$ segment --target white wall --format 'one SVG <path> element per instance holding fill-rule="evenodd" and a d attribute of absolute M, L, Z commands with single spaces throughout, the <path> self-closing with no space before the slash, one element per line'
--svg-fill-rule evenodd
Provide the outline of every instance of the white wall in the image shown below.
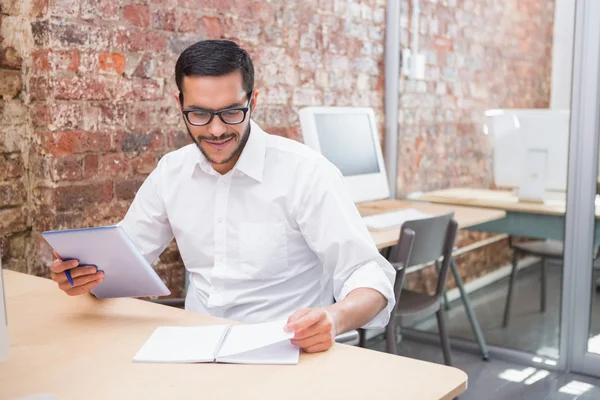
<path fill-rule="evenodd" d="M 571 81 L 572 71 L 573 49 L 574 22 L 575 12 L 575 0 L 555 0 L 554 36 L 553 45 L 552 68 L 551 97 L 550 108 L 557 109 L 570 109 L 571 97 Z"/>

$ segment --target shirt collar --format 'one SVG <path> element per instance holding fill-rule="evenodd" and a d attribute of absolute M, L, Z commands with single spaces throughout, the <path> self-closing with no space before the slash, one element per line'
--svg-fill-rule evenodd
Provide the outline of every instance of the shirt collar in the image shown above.
<path fill-rule="evenodd" d="M 257 181 L 262 183 L 264 170 L 266 149 L 267 133 L 262 130 L 252 119 L 250 122 L 250 132 L 248 140 L 234 168 Z M 193 165 L 193 172 L 198 164 L 204 172 L 211 174 L 215 174 L 215 172 L 200 150 L 196 147 L 198 156 Z"/>

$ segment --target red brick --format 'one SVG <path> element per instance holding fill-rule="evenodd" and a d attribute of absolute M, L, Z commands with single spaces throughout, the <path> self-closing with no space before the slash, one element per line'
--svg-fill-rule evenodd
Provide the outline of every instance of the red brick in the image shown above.
<path fill-rule="evenodd" d="M 125 70 L 125 58 L 123 55 L 114 53 L 102 53 L 98 55 L 98 62 L 99 70 L 102 72 L 117 73 L 115 74 L 121 75 Z"/>
<path fill-rule="evenodd" d="M 99 156 L 95 155 L 86 155 L 84 158 L 84 173 L 85 179 L 93 178 L 97 176 L 99 171 Z"/>
<path fill-rule="evenodd" d="M 201 24 L 202 30 L 205 34 L 208 39 L 218 39 L 222 37 L 223 33 L 223 29 L 222 24 L 219 18 L 203 16 L 201 19 Z"/>
<path fill-rule="evenodd" d="M 78 70 L 80 63 L 80 54 L 78 49 L 72 49 L 74 50 L 59 51 L 52 51 L 49 56 L 50 57 L 52 69 L 55 71 L 64 71 L 75 72 Z"/>
<path fill-rule="evenodd" d="M 20 92 L 22 88 L 22 78 L 20 70 L 0 70 L 0 96 L 8 96 L 9 98 L 13 98 L 17 96 Z"/>
<path fill-rule="evenodd" d="M 151 100 L 161 100 L 165 98 L 162 88 L 158 81 L 153 79 L 134 79 L 133 82 L 134 83 L 133 90 L 134 97 L 137 101 L 142 100 L 150 101 Z"/>
<path fill-rule="evenodd" d="M 99 18 L 106 20 L 117 20 L 119 17 L 119 2 L 114 0 L 81 0 L 81 18 L 88 20 L 95 20 Z"/>
<path fill-rule="evenodd" d="M 80 128 L 83 119 L 82 110 L 82 105 L 77 103 L 56 103 L 51 108 L 50 114 L 51 120 L 50 130 L 71 130 Z"/>
<path fill-rule="evenodd" d="M 6 180 L 14 178 L 21 178 L 25 172 L 23 160 L 21 155 L 0 155 L 0 181 Z"/>
<path fill-rule="evenodd" d="M 34 127 L 42 127 L 48 130 L 48 126 L 52 123 L 51 108 L 49 104 L 43 103 L 33 103 L 30 108 L 30 114 Z"/>
<path fill-rule="evenodd" d="M 207 9 L 214 8 L 218 6 L 220 7 L 226 1 L 220 0 L 178 0 L 178 5 L 183 8 L 198 9 L 203 9 L 201 10 Z M 162 1 L 160 0 L 151 0 L 154 1 Z"/>
<path fill-rule="evenodd" d="M 2 224 L 0 224 L 0 236 L 6 236 L 13 233 L 17 232 L 21 232 L 26 230 L 28 225 L 27 222 L 27 208 L 23 207 L 17 207 L 15 208 L 10 208 L 0 209 L 0 221 L 2 221 Z"/>
<path fill-rule="evenodd" d="M 129 161 L 132 168 L 133 172 L 142 175 L 146 175 L 150 173 L 155 169 L 156 165 L 156 156 L 151 153 L 148 153 L 135 157 Z"/>
<path fill-rule="evenodd" d="M 150 11 L 147 6 L 136 4 L 131 5 L 126 5 L 123 9 L 123 15 L 124 19 L 128 21 L 135 26 L 144 28 L 149 26 L 150 22 Z"/>
<path fill-rule="evenodd" d="M 440 37 L 436 37 L 434 41 L 434 46 L 435 50 L 442 51 L 452 51 L 453 45 L 453 41 L 449 39 Z"/>
<path fill-rule="evenodd" d="M 121 127 L 125 126 L 127 120 L 127 116 L 130 109 L 130 105 L 122 103 L 110 103 L 106 104 L 100 104 L 100 122 L 102 127 Z"/>
<path fill-rule="evenodd" d="M 120 132 L 114 134 L 113 140 L 114 146 L 114 150 L 118 152 L 152 152 L 164 149 L 163 148 L 163 136 L 158 132 Z"/>
<path fill-rule="evenodd" d="M 53 16 L 67 17 L 67 18 L 76 16 L 79 14 L 80 4 L 79 0 L 51 0 L 51 12 Z"/>
<path fill-rule="evenodd" d="M 124 177 L 128 176 L 130 171 L 130 167 L 128 162 L 123 154 L 118 153 L 116 154 L 106 154 L 101 157 L 101 172 L 102 176 L 113 177 Z"/>
<path fill-rule="evenodd" d="M 120 29 L 114 32 L 113 40 L 113 44 L 115 48 L 121 51 L 132 52 L 144 51 L 146 52 L 161 53 L 165 51 L 167 46 L 167 39 L 165 32 L 155 31 L 145 31 L 137 29 Z"/>
<path fill-rule="evenodd" d="M 179 24 L 177 30 L 179 32 L 198 32 L 200 28 L 200 21 L 199 17 L 196 12 L 183 12 L 180 16 L 179 20 Z"/>
<path fill-rule="evenodd" d="M 41 140 L 43 150 L 53 155 L 59 155 L 81 153 L 101 153 L 110 151 L 111 147 L 111 134 L 107 132 L 83 131 L 69 131 L 65 132 L 41 132 L 37 133 Z"/>
<path fill-rule="evenodd" d="M 81 184 L 56 187 L 53 192 L 54 204 L 58 211 L 75 209 L 99 203 L 105 203 L 110 202 L 113 198 L 113 184 L 109 181 L 104 182 L 92 183 L 85 183 Z"/>
<path fill-rule="evenodd" d="M 20 205 L 26 202 L 26 193 L 25 188 L 22 182 L 19 180 L 17 181 L 0 183 L 0 208 L 5 207 Z"/>
<path fill-rule="evenodd" d="M 155 55 L 147 55 L 142 56 L 142 57 L 134 71 L 133 76 L 145 78 L 149 78 L 155 76 Z"/>
<path fill-rule="evenodd" d="M 137 191 L 142 184 L 145 179 L 137 178 L 132 178 L 115 182 L 115 198 L 118 200 L 132 200 L 137 192 Z"/>
<path fill-rule="evenodd" d="M 175 15 L 173 11 L 168 11 L 160 9 L 153 11 L 153 28 L 166 31 L 171 31 L 171 32 L 175 31 Z"/>
<path fill-rule="evenodd" d="M 0 67 L 3 68 L 20 69 L 22 64 L 22 59 L 16 49 L 12 47 L 8 47 L 0 49 Z"/>
<path fill-rule="evenodd" d="M 75 155 L 64 155 L 55 157 L 52 161 L 51 177 L 55 181 L 74 181 L 83 179 L 83 160 L 81 156 Z"/>
<path fill-rule="evenodd" d="M 182 130 L 174 130 L 176 131 L 171 131 L 167 133 L 168 145 L 170 149 L 178 149 L 187 145 L 193 143 L 187 132 Z"/>
<path fill-rule="evenodd" d="M 51 70 L 51 67 L 48 55 L 50 50 L 45 49 L 32 52 L 31 56 L 32 58 L 32 70 L 35 74 L 35 72 L 46 72 Z"/>
<path fill-rule="evenodd" d="M 65 78 L 56 78 L 53 82 L 53 91 L 55 99 L 62 100 L 109 100 L 109 95 L 106 84 L 100 79 L 88 76 L 81 77 L 76 75 L 75 77 Z"/>
<path fill-rule="evenodd" d="M 47 77 L 31 77 L 29 81 L 29 89 L 30 97 L 32 101 L 43 101 L 48 99 L 51 97 L 52 87 L 51 83 Z"/>
<path fill-rule="evenodd" d="M 136 105 L 131 108 L 127 116 L 127 120 L 126 127 L 130 130 L 134 131 L 138 131 L 142 129 L 151 129 L 155 128 L 157 120 L 157 115 L 154 107 L 146 105 Z"/>
<path fill-rule="evenodd" d="M 31 0 L 30 5 L 30 16 L 37 17 L 41 17 L 45 15 L 48 11 L 48 0 Z"/>

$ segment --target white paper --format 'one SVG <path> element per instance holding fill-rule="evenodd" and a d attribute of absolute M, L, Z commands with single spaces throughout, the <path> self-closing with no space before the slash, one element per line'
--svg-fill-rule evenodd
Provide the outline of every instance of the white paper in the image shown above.
<path fill-rule="evenodd" d="M 284 332 L 283 328 L 286 324 L 287 320 L 280 320 L 266 323 L 247 325 L 239 325 L 233 326 L 217 355 L 217 359 L 230 356 L 236 354 L 246 353 L 253 350 L 263 348 L 270 345 L 282 342 L 288 342 L 294 335 L 293 331 L 289 333 Z"/>
<path fill-rule="evenodd" d="M 406 221 L 422 219 L 431 217 L 431 215 L 423 213 L 413 208 L 403 209 L 405 210 L 394 211 L 368 216 L 362 218 L 368 228 L 372 230 L 386 230 L 394 228 L 398 228 Z"/>
<path fill-rule="evenodd" d="M 143 346 L 133 358 L 133 362 L 178 363 L 213 362 L 215 351 L 228 325 L 217 325 L 215 326 L 189 327 L 183 327 L 165 326 L 157 328 Z"/>
<path fill-rule="evenodd" d="M 264 347 L 259 348 L 245 353 L 231 355 L 224 357 L 217 357 L 216 361 L 224 363 L 253 364 L 261 364 L 294 365 L 299 363 L 299 348 L 286 339 L 286 340 Z"/>

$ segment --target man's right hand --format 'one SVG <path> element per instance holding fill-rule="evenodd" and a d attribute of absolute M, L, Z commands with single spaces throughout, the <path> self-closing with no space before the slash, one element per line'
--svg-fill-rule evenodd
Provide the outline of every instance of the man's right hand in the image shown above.
<path fill-rule="evenodd" d="M 104 272 L 100 271 L 94 266 L 78 266 L 78 260 L 73 260 L 63 261 L 61 257 L 54 251 L 55 259 L 50 267 L 52 274 L 52 280 L 58 283 L 59 288 L 69 295 L 74 296 L 87 293 L 104 279 Z M 65 273 L 66 270 L 69 270 L 73 281 L 73 285 L 70 284 Z"/>

